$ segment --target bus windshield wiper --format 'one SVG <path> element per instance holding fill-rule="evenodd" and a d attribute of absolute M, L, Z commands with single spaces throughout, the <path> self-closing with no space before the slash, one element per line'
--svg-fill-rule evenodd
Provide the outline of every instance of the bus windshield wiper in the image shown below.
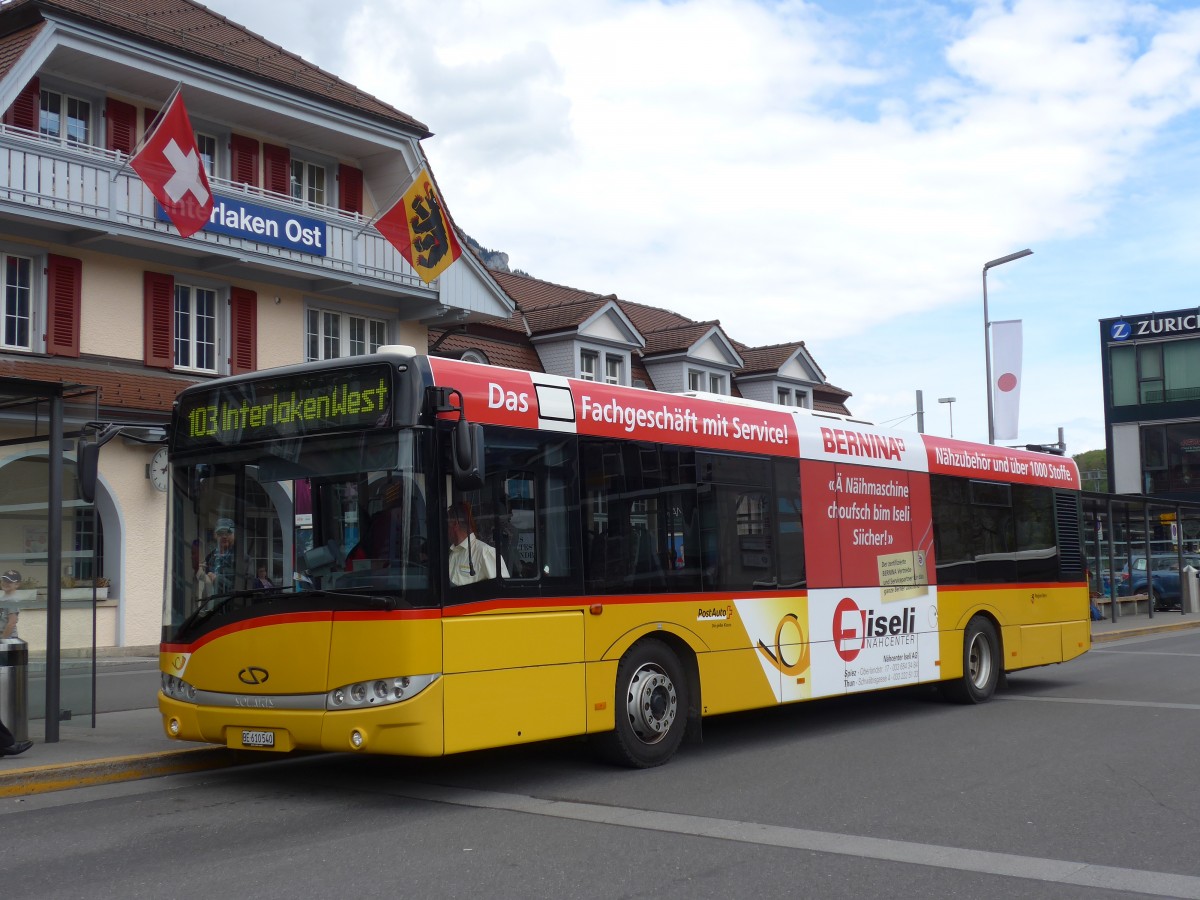
<path fill-rule="evenodd" d="M 347 591 L 320 588 L 308 587 L 301 593 L 311 595 L 321 595 L 333 598 L 350 600 L 377 609 L 393 610 L 397 608 L 396 598 L 390 597 L 354 593 Z"/>
<path fill-rule="evenodd" d="M 240 590 L 214 596 L 205 601 L 185 622 L 182 627 L 186 629 L 202 621 L 212 615 L 225 606 L 232 600 L 236 599 L 240 600 L 249 599 L 253 601 L 278 596 L 284 594 L 296 594 L 295 587 L 273 587 Z"/>

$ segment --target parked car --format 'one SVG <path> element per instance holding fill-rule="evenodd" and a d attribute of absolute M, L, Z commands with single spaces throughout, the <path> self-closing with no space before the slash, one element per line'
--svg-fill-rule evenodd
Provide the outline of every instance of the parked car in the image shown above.
<path fill-rule="evenodd" d="M 1178 555 L 1173 553 L 1150 555 L 1148 567 L 1146 555 L 1133 556 L 1118 575 L 1118 593 L 1121 597 L 1148 593 L 1156 610 L 1180 609 L 1182 594 Z M 1182 564 L 1200 570 L 1200 555 L 1184 554 Z"/>

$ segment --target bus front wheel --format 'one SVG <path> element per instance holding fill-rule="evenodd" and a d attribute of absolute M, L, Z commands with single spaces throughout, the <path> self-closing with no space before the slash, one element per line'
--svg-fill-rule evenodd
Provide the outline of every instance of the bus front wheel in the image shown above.
<path fill-rule="evenodd" d="M 946 698 L 960 703 L 975 704 L 985 702 L 994 695 L 1001 673 L 1003 663 L 1000 651 L 1000 645 L 995 626 L 991 620 L 980 615 L 970 619 L 963 636 L 963 674 L 961 678 L 943 683 L 942 690 Z"/>
<path fill-rule="evenodd" d="M 686 676 L 678 658 L 665 644 L 654 640 L 645 640 L 634 645 L 622 658 L 618 666 L 615 693 L 615 730 L 604 736 L 603 748 L 609 758 L 620 764 L 638 768 L 650 768 L 667 762 L 677 749 L 684 735 L 689 707 Z"/>

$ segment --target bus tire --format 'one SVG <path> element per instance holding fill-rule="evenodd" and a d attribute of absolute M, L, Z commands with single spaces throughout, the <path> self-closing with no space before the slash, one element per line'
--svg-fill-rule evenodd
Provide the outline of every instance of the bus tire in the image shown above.
<path fill-rule="evenodd" d="M 991 620 L 983 616 L 975 616 L 969 622 L 963 635 L 963 673 L 961 678 L 945 682 L 941 685 L 944 696 L 955 702 L 967 704 L 978 704 L 990 700 L 994 694 L 1002 672 L 1002 660 L 999 640 L 995 626 Z"/>
<path fill-rule="evenodd" d="M 667 762 L 679 747 L 686 731 L 689 702 L 686 674 L 676 654 L 661 641 L 643 640 L 633 645 L 619 661 L 615 689 L 615 730 L 603 736 L 601 747 L 605 756 L 615 763 L 636 768 L 650 768 Z"/>

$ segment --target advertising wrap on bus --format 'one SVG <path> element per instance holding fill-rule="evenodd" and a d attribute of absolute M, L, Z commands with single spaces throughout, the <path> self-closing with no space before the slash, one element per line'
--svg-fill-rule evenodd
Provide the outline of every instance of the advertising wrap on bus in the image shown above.
<path fill-rule="evenodd" d="M 668 761 L 701 717 L 905 685 L 936 684 L 949 699 L 973 704 L 991 699 L 1003 674 L 1072 660 L 1090 647 L 1077 467 L 1067 458 L 886 429 L 844 417 L 708 394 L 678 395 L 416 354 L 387 347 L 362 361 L 327 361 L 209 382 L 182 391 L 174 417 L 161 663 L 163 724 L 170 737 L 265 752 L 320 750 L 431 756 L 579 735 L 591 736 L 611 760 L 644 768 Z"/>
<path fill-rule="evenodd" d="M 434 358 L 429 363 L 439 384 L 445 378 L 463 393 L 468 418 L 480 423 L 536 428 L 552 423 L 555 430 L 570 430 L 577 434 L 660 442 L 713 449 L 773 454 L 797 452 L 797 433 L 792 415 L 783 409 L 732 406 L 715 401 L 513 370 L 504 370 L 478 365 Z"/>

